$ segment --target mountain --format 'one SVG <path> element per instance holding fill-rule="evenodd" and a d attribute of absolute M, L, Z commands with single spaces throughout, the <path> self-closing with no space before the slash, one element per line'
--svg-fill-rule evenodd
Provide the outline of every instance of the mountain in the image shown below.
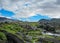
<path fill-rule="evenodd" d="M 4 17 L 0 17 L 0 22 L 21 22 L 18 20 L 12 19 Z"/>
<path fill-rule="evenodd" d="M 55 31 L 56 30 L 60 30 L 60 18 L 54 18 L 50 19 L 43 19 L 39 20 L 39 27 L 41 27 L 47 30 L 47 31 L 54 30 Z"/>
<path fill-rule="evenodd" d="M 53 18 L 51 19 L 43 19 L 39 20 L 39 23 L 42 23 L 54 25 L 55 24 L 56 25 L 60 25 L 60 19 L 58 18 Z"/>

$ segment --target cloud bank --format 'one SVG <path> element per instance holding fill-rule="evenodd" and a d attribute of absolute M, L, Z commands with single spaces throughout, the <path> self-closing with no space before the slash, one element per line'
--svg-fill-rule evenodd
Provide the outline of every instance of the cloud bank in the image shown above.
<path fill-rule="evenodd" d="M 53 18 L 60 18 L 60 0 L 0 0 L 0 10 L 3 9 L 5 9 L 11 11 L 15 13 L 15 15 L 11 17 L 20 18 L 27 18 L 33 16 L 37 14 L 45 15 L 50 17 Z"/>

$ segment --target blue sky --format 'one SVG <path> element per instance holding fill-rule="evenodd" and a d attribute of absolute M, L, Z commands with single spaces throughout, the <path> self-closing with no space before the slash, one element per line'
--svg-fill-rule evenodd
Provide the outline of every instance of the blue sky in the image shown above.
<path fill-rule="evenodd" d="M 39 14 L 35 14 L 37 15 L 27 18 L 21 18 L 21 20 L 26 21 L 32 22 L 36 22 L 40 20 L 41 19 L 51 19 L 51 18 L 47 16 L 43 16 Z"/>
<path fill-rule="evenodd" d="M 1 8 L 0 12 L 2 16 L 9 17 L 13 16 L 15 14 L 13 12 L 2 9 Z"/>
<path fill-rule="evenodd" d="M 35 22 L 39 20 L 40 19 L 44 19 L 42 18 L 46 19 L 55 18 L 60 18 L 60 0 L 0 0 L 0 16 L 2 16 L 14 19 L 18 19 L 24 21 L 29 21 L 34 22 L 35 20 Z"/>
<path fill-rule="evenodd" d="M 32 22 L 36 22 L 41 19 L 49 19 L 51 18 L 47 16 L 43 16 L 39 14 L 36 14 L 36 15 L 26 18 L 19 18 L 19 20 Z M 1 11 L 0 9 L 1 16 L 7 17 L 11 17 L 12 20 L 12 16 L 15 14 L 13 12 L 2 9 Z M 13 18 L 16 19 L 18 18 Z"/>

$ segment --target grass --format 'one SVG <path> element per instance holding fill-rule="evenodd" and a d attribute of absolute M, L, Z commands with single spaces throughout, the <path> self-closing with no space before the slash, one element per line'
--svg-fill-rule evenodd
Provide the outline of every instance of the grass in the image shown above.
<path fill-rule="evenodd" d="M 41 31 L 42 33 L 42 29 L 38 28 L 37 30 L 31 30 L 24 28 L 21 27 L 19 23 L 2 23 L 0 27 L 0 30 L 4 30 L 10 33 L 15 35 L 21 39 L 26 43 L 26 42 L 22 36 L 15 33 L 20 32 L 22 32 L 26 37 L 26 35 L 31 36 L 32 36 L 32 38 L 31 42 L 34 43 L 35 43 L 35 40 L 36 42 L 39 38 L 43 37 L 48 38 L 54 38 L 54 36 L 50 36 L 46 34 L 47 35 L 42 35 Z M 3 34 L 5 33 L 0 32 L 0 39 L 7 40 L 5 35 Z M 31 26 L 37 27 L 36 26 L 39 24 L 35 22 L 30 22 L 28 23 L 27 24 L 29 24 Z M 56 37 L 56 39 L 60 40 L 60 37 Z M 25 22 L 21 24 L 26 24 Z M 28 39 L 27 37 L 26 39 Z"/>
<path fill-rule="evenodd" d="M 5 34 L 1 32 L 0 33 L 0 40 L 7 40 Z"/>

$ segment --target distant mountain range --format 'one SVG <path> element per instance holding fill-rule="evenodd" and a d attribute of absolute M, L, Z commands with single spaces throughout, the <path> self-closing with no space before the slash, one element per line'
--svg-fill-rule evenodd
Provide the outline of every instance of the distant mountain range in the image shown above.
<path fill-rule="evenodd" d="M 55 23 L 60 24 L 60 18 L 53 18 L 51 19 L 41 19 L 37 22 L 46 23 Z M 0 17 L 0 22 L 2 22 L 9 21 L 7 22 L 19 21 L 19 20 L 7 18 L 5 17 Z"/>
<path fill-rule="evenodd" d="M 42 19 L 38 21 L 41 23 L 45 23 L 49 24 L 50 22 L 50 24 L 53 23 L 56 25 L 56 24 L 60 24 L 60 18 L 53 18 L 51 19 Z"/>
<path fill-rule="evenodd" d="M 5 17 L 0 17 L 0 22 L 21 22 L 19 20 L 7 18 Z"/>
<path fill-rule="evenodd" d="M 60 24 L 60 18 L 54 18 L 50 19 L 41 19 L 37 22 L 49 23 L 53 22 L 58 23 Z M 0 22 L 11 21 L 19 21 L 19 20 L 7 18 L 5 17 L 0 17 Z"/>

